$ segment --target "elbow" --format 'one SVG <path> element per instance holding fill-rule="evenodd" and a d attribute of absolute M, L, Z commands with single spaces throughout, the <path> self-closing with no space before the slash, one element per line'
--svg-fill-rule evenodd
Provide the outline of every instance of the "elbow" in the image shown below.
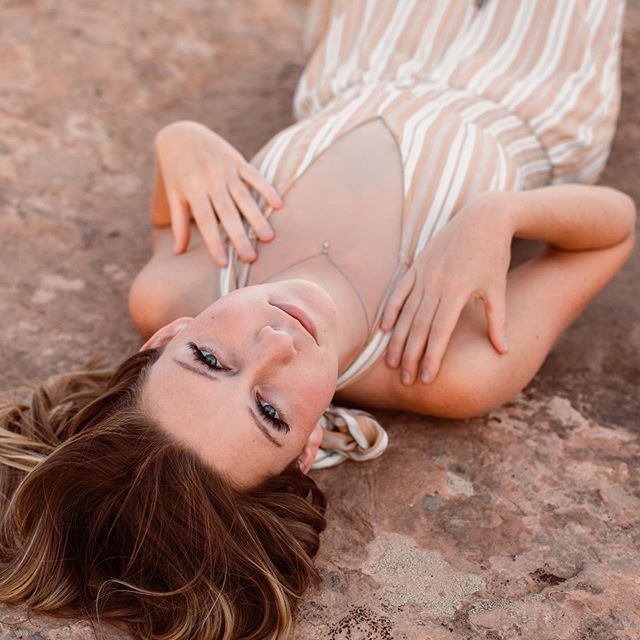
<path fill-rule="evenodd" d="M 151 319 L 145 309 L 145 305 L 140 292 L 134 281 L 129 291 L 128 302 L 129 313 L 133 323 L 141 336 L 146 339 L 153 333 Z"/>
<path fill-rule="evenodd" d="M 635 207 L 634 209 L 634 221 L 627 236 L 616 246 L 620 255 L 618 259 L 619 264 L 618 268 L 620 269 L 632 255 L 636 242 L 637 235 L 635 221 Z"/>
<path fill-rule="evenodd" d="M 520 387 L 512 394 L 512 389 L 506 389 L 500 386 L 482 384 L 473 382 L 461 376 L 456 380 L 441 380 L 436 394 L 425 394 L 420 413 L 434 417 L 458 420 L 464 420 L 479 417 L 498 407 L 508 400 L 519 391 Z M 439 382 L 436 378 L 434 385 Z"/>
<path fill-rule="evenodd" d="M 627 194 L 612 187 L 601 187 L 609 193 L 612 199 L 612 207 L 615 203 L 615 210 L 620 212 L 625 221 L 627 229 L 627 233 L 623 240 L 626 240 L 630 236 L 635 236 L 636 223 L 637 217 L 637 208 L 634 199 Z"/>
<path fill-rule="evenodd" d="M 141 336 L 146 339 L 152 335 L 160 328 L 165 325 L 170 314 L 165 296 L 161 287 L 143 271 L 134 279 L 129 290 L 128 301 L 129 312 L 133 322 Z"/>
<path fill-rule="evenodd" d="M 465 397 L 459 398 L 441 411 L 432 415 L 449 419 L 464 420 L 480 417 L 502 405 L 504 400 L 498 401 L 484 397 L 475 397 L 471 395 Z"/>
<path fill-rule="evenodd" d="M 622 195 L 624 200 L 624 209 L 629 225 L 629 234 L 632 238 L 632 241 L 635 241 L 636 230 L 637 212 L 637 208 L 634 200 L 628 195 L 623 193 Z"/>

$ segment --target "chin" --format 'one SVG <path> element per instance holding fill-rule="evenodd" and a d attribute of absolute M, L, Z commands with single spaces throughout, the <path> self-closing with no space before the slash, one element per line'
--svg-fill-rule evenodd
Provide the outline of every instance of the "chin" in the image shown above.
<path fill-rule="evenodd" d="M 307 289 L 312 295 L 315 295 L 322 304 L 335 310 L 335 303 L 333 299 L 326 290 L 325 288 L 313 281 L 300 278 L 302 279 L 296 279 L 295 282 L 301 284 L 302 287 Z"/>
<path fill-rule="evenodd" d="M 306 295 L 302 302 L 308 302 L 308 310 L 312 313 L 324 318 L 328 325 L 336 326 L 337 320 L 337 309 L 333 299 L 324 287 L 312 281 L 303 279 L 300 279 L 295 282 L 301 283 Z"/>

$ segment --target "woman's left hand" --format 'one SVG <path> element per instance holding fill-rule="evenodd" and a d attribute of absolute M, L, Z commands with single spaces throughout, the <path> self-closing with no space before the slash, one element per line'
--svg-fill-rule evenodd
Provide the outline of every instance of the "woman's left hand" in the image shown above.
<path fill-rule="evenodd" d="M 510 250 L 513 228 L 509 211 L 509 193 L 490 192 L 483 194 L 462 208 L 417 256 L 412 265 L 399 281 L 385 308 L 381 328 L 386 331 L 394 329 L 388 348 L 387 365 L 393 368 L 402 365 L 402 383 L 412 385 L 419 373 L 423 382 L 433 381 L 438 373 L 442 359 L 462 310 L 470 299 L 479 298 L 483 299 L 488 325 L 489 338 L 497 352 L 503 354 L 508 351 L 506 336 L 506 277 L 510 261 Z"/>

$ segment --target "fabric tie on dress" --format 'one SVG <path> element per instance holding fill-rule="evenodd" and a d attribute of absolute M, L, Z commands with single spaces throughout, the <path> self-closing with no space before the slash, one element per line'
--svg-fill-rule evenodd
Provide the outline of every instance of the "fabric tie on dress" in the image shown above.
<path fill-rule="evenodd" d="M 323 429 L 323 439 L 311 469 L 320 469 L 335 466 L 342 463 L 348 459 L 360 462 L 370 460 L 379 456 L 386 450 L 389 441 L 387 433 L 374 416 L 364 410 L 342 407 L 330 404 L 321 417 L 319 422 Z"/>

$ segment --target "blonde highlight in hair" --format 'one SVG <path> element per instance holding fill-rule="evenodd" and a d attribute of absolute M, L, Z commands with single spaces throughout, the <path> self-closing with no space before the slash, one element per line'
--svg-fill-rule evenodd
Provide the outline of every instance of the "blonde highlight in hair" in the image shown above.
<path fill-rule="evenodd" d="M 94 368 L 56 377 L 32 391 L 29 401 L 0 407 L 0 602 L 25 605 L 36 612 L 62 617 L 106 620 L 144 640 L 250 640 L 283 638 L 291 629 L 304 590 L 321 579 L 313 563 L 325 525 L 326 498 L 317 485 L 292 462 L 282 473 L 247 491 L 238 491 L 226 478 L 176 441 L 138 408 L 138 396 L 146 374 L 161 352 L 152 348 L 129 357 L 115 371 Z"/>

